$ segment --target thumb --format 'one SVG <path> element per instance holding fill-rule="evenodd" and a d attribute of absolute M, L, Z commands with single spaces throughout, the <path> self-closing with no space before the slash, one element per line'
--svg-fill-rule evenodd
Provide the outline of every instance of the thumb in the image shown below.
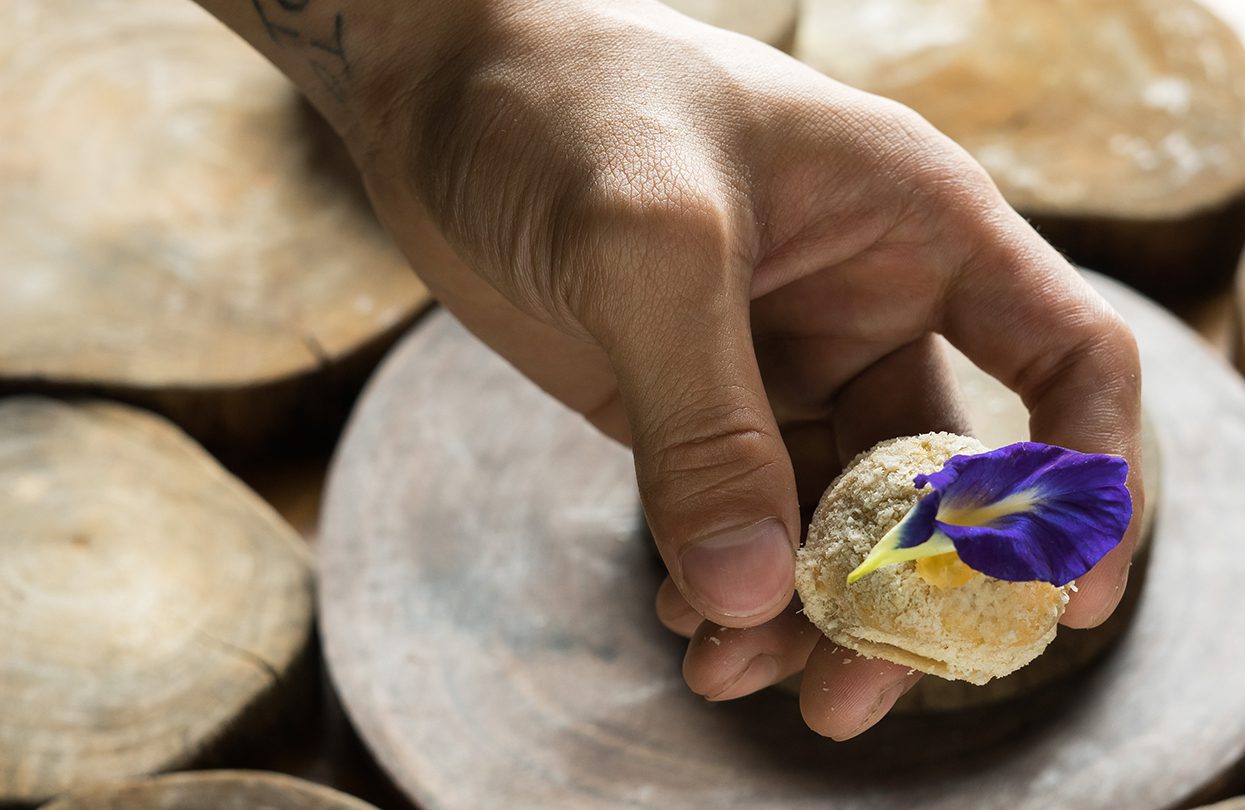
<path fill-rule="evenodd" d="M 649 292 L 641 314 L 606 340 L 631 430 L 637 477 L 647 519 L 670 575 L 691 606 L 709 620 L 735 628 L 760 624 L 779 614 L 792 598 L 795 554 L 800 523 L 793 469 L 763 387 L 751 338 L 746 272 L 723 284 L 720 268 L 713 273 L 673 274 L 680 284 L 690 277 L 708 278 L 700 290 Z"/>

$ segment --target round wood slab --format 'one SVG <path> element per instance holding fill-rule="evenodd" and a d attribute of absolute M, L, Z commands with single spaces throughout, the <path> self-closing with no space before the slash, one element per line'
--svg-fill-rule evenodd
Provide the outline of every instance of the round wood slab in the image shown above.
<path fill-rule="evenodd" d="M 1224 21 L 1245 41 L 1245 5 L 1236 0 L 1198 0 L 1198 2 Z"/>
<path fill-rule="evenodd" d="M 96 389 L 164 411 L 200 438 L 242 444 L 332 411 L 341 414 L 379 354 L 427 301 L 427 293 L 372 216 L 345 148 L 280 73 L 229 30 L 193 3 L 156 0 L 11 0 L 0 35 L 0 219 L 0 290 L 0 379 L 8 390 Z"/>
<path fill-rule="evenodd" d="M 0 802 L 40 800 L 92 784 L 188 765 L 244 729 L 268 721 L 311 670 L 307 659 L 313 624 L 312 574 L 303 542 L 274 512 L 168 422 L 127 407 L 110 404 L 70 405 L 46 399 L 13 398 L 0 401 L 0 706 Z"/>
<path fill-rule="evenodd" d="M 371 805 L 332 789 L 280 774 L 249 771 L 207 771 L 177 774 L 101 787 L 81 792 L 46 805 L 42 810 L 268 810 L 377 810 Z"/>
<path fill-rule="evenodd" d="M 1068 688 L 1045 688 L 1007 706 L 940 715 L 892 716 L 855 741 L 836 745 L 805 729 L 794 700 L 773 690 L 733 703 L 709 704 L 688 691 L 679 675 L 684 643 L 658 625 L 651 603 L 662 572 L 642 540 L 630 457 L 528 383 L 441 312 L 427 321 L 390 357 L 356 411 L 331 475 L 321 539 L 321 609 L 329 666 L 361 734 L 393 777 L 427 810 L 460 810 L 498 805 L 525 808 L 882 808 L 1162 808 L 1188 798 L 1229 770 L 1245 752 L 1245 691 L 1240 688 L 1245 611 L 1239 596 L 1245 572 L 1239 468 L 1245 453 L 1245 385 L 1174 318 L 1115 283 L 1094 280 L 1138 332 L 1145 367 L 1146 401 L 1164 460 L 1149 574 L 1134 620 L 1115 649 Z"/>
<path fill-rule="evenodd" d="M 1204 805 L 1197 810 L 1245 810 L 1245 797 L 1237 797 L 1210 805 Z"/>
<path fill-rule="evenodd" d="M 989 0 L 808 0 L 801 15 L 795 54 L 835 79 L 907 103 L 967 149 L 989 171 L 1010 203 L 1033 219 L 1045 236 L 1081 265 L 1106 271 L 1163 294 L 1191 293 L 1228 280 L 1245 241 L 1245 52 L 1238 34 L 1196 0 Z"/>

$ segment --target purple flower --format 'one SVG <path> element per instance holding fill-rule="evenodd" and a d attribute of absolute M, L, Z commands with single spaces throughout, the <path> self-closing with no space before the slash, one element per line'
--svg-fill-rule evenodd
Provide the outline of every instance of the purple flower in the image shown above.
<path fill-rule="evenodd" d="M 1022 442 L 977 455 L 955 455 L 936 473 L 914 477 L 916 488 L 933 487 L 875 546 L 860 566 L 848 575 L 849 584 L 881 566 L 955 551 L 968 567 L 998 579 L 1012 581 L 1044 581 L 1060 587 L 1084 574 L 1120 542 L 1132 516 L 1132 501 L 1126 486 L 1128 462 L 1114 456 L 1082 453 L 1042 443 Z"/>

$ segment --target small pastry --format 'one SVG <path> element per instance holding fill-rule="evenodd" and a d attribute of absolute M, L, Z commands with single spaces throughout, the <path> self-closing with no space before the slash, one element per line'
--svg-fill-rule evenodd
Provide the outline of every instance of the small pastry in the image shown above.
<path fill-rule="evenodd" d="M 1051 445 L 1023 442 L 991 451 L 974 439 L 945 432 L 887 440 L 855 458 L 825 493 L 813 517 L 806 540 L 797 557 L 796 583 L 806 616 L 833 641 L 866 656 L 886 659 L 944 678 L 981 684 L 1019 669 L 1040 654 L 1054 637 L 1073 582 L 1120 542 L 1131 517 L 1132 505 L 1126 485 L 1127 463 L 1118 457 L 1080 453 Z"/>

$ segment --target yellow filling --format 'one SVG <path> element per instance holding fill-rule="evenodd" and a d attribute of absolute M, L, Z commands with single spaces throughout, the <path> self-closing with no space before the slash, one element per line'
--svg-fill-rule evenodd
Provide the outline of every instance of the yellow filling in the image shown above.
<path fill-rule="evenodd" d="M 916 561 L 916 571 L 921 578 L 930 585 L 941 588 L 955 588 L 967 584 L 977 573 L 962 562 L 956 552 L 952 551 L 934 556 L 921 558 Z"/>

